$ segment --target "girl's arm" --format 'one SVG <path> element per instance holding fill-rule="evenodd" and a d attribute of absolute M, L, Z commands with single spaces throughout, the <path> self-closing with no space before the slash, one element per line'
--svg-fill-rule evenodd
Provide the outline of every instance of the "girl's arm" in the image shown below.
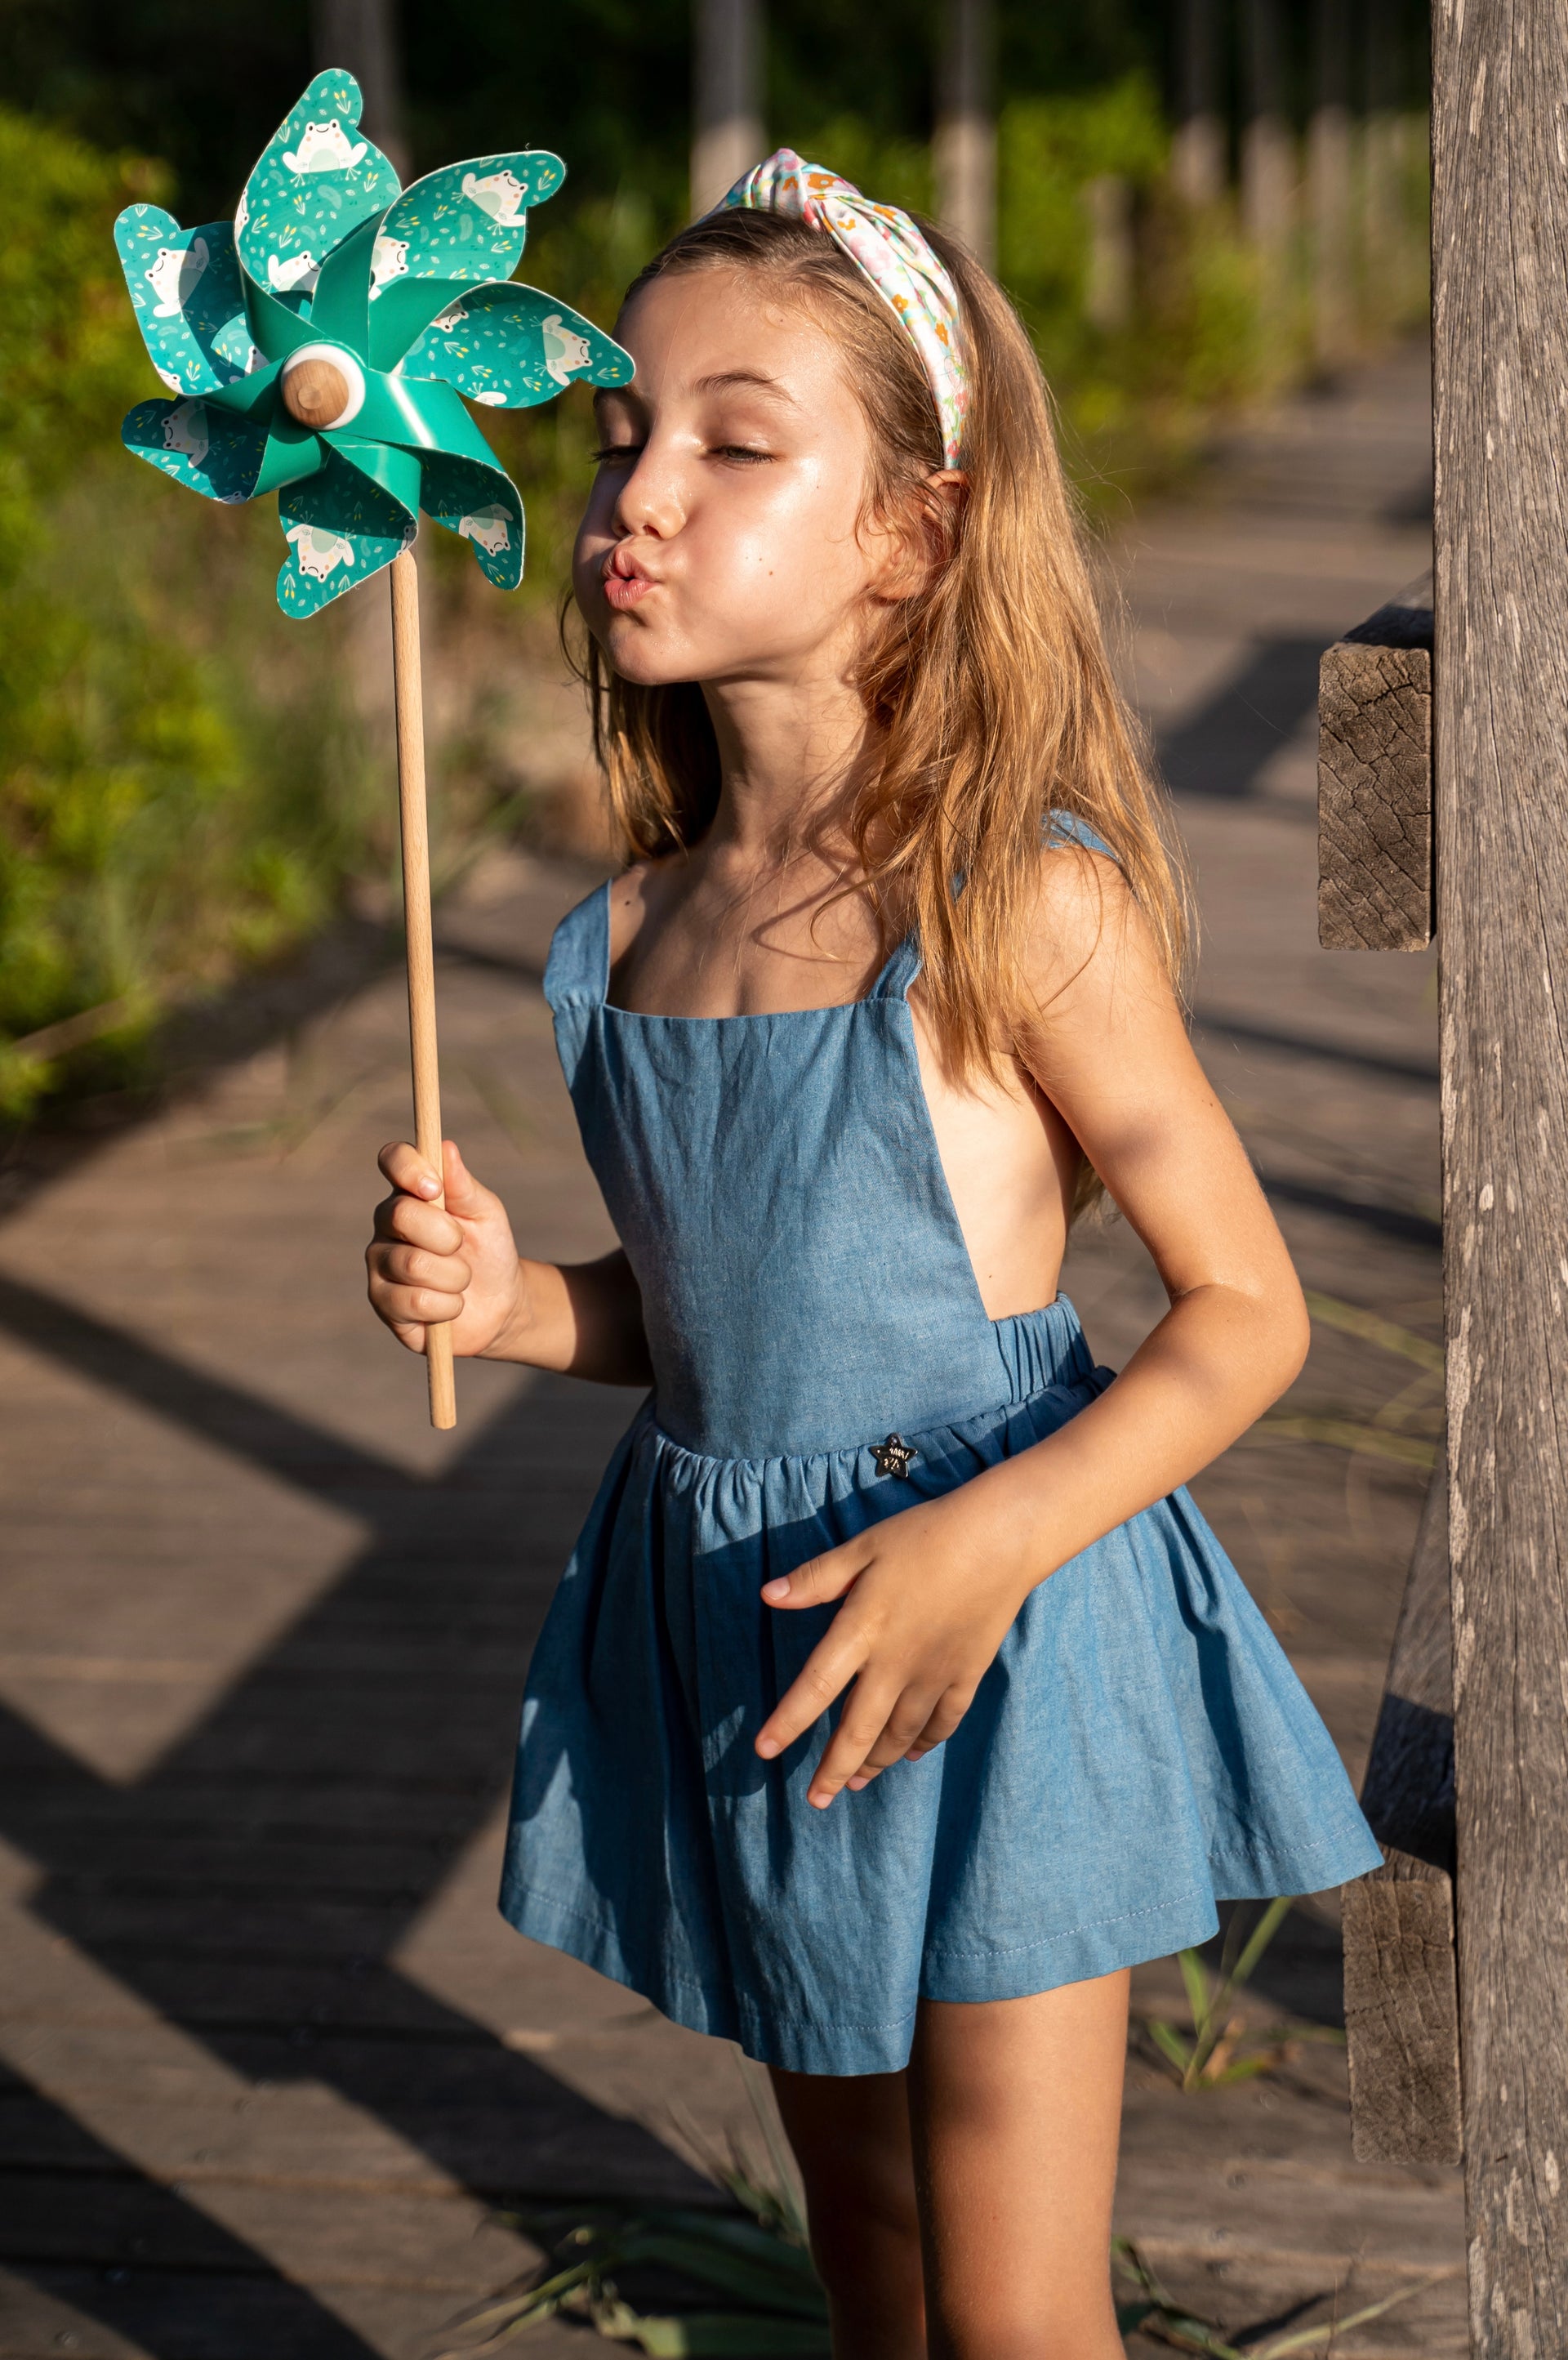
<path fill-rule="evenodd" d="M 377 1315 L 408 1348 L 422 1352 L 427 1324 L 451 1324 L 456 1354 L 510 1360 L 611 1383 L 647 1383 L 651 1376 L 637 1284 L 621 1250 L 591 1263 L 562 1266 L 519 1258 L 502 1201 L 470 1175 L 454 1143 L 444 1144 L 445 1207 L 430 1204 L 441 1185 L 413 1147 L 402 1142 L 385 1148 L 377 1162 L 395 1192 L 376 1208 L 373 1239 L 366 1251 L 369 1298 Z"/>
<path fill-rule="evenodd" d="M 763 1590 L 768 1604 L 792 1608 L 846 1599 L 831 1629 L 758 1736 L 758 1753 L 777 1754 L 855 1682 L 810 1790 L 819 1806 L 905 1755 L 918 1756 L 953 1732 L 1029 1590 L 1087 1546 L 1193 1476 L 1237 1437 L 1290 1383 L 1305 1359 L 1309 1325 L 1297 1278 L 1244 1151 L 1195 1058 L 1149 934 L 1115 864 L 1098 856 L 1060 850 L 1044 856 L 1030 978 L 1039 1008 L 1023 1057 L 1154 1259 L 1171 1306 L 1111 1387 L 1055 1434 L 946 1495 L 893 1517 Z"/>

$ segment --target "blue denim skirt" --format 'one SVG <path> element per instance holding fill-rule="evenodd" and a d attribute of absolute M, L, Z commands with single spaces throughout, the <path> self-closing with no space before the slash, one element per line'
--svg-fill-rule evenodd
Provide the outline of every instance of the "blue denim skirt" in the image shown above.
<path fill-rule="evenodd" d="M 645 1404 L 615 1455 L 539 1639 L 525 1699 L 501 1907 L 514 1926 L 641 1993 L 676 2022 L 737 2041 L 751 2057 L 796 2071 L 847 2076 L 898 2070 L 908 2060 L 918 2001 L 977 2002 L 1028 1995 L 1199 1943 L 1216 1931 L 1215 1900 L 1318 1891 L 1365 1873 L 1381 1861 L 1329 1735 L 1233 1567 L 1184 1490 L 1156 1504 L 1069 1561 L 1029 1594 L 956 1734 L 917 1764 L 901 1763 L 822 1813 L 805 1801 L 830 1717 L 770 1764 L 752 1750 L 758 1728 L 800 1671 L 836 1610 L 774 1612 L 758 1597 L 763 1583 L 919 1500 L 942 1494 L 1057 1430 L 1112 1380 L 1094 1365 L 1067 1301 L 996 1326 L 998 1398 L 987 1413 L 904 1437 L 919 1452 L 903 1477 L 881 1474 L 867 1442 L 805 1456 L 737 1459 L 706 1456 L 677 1445 Z"/>

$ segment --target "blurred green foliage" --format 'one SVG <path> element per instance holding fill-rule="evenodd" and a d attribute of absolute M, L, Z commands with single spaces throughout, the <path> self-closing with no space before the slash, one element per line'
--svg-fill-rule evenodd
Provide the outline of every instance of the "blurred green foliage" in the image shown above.
<path fill-rule="evenodd" d="M 336 716 L 327 647 L 290 646 L 288 698 L 274 695 L 284 622 L 268 617 L 275 555 L 255 530 L 261 519 L 170 499 L 169 487 L 129 464 L 118 444 L 119 414 L 151 384 L 109 235 L 114 214 L 127 199 L 161 193 L 158 173 L 0 111 L 0 1112 L 16 1116 L 58 1081 L 54 1061 L 8 1045 L 81 1011 L 111 1003 L 114 1018 L 92 1053 L 100 1074 L 125 1075 L 158 1000 L 216 977 L 321 922 L 365 844 L 344 786 L 354 771 Z"/>
<path fill-rule="evenodd" d="M 0 1115 L 16 1116 L 61 1083 L 126 1077 L 158 1007 L 322 923 L 357 878 L 387 876 L 393 857 L 384 750 L 361 709 L 359 593 L 304 630 L 278 617 L 271 594 L 278 551 L 271 503 L 232 511 L 180 496 L 120 451 L 120 413 L 154 387 L 116 268 L 109 225 L 128 198 L 158 196 L 191 224 L 228 214 L 246 170 L 312 67 L 309 0 L 212 8 L 206 0 L 0 0 L 0 84 L 17 111 L 0 117 Z M 1062 404 L 1071 463 L 1094 501 L 1161 480 L 1183 465 L 1217 414 L 1299 374 L 1307 350 L 1304 268 L 1266 317 L 1257 268 L 1226 206 L 1195 216 L 1173 202 L 1167 184 L 1169 0 L 1109 0 L 1075 12 L 998 0 L 1000 275 L 1020 306 Z M 399 13 L 413 167 L 527 141 L 558 148 L 572 169 L 566 193 L 535 217 L 522 273 L 609 326 L 628 279 L 685 213 L 690 0 L 572 0 L 550 12 L 500 6 L 495 0 L 405 0 Z M 495 688 L 557 596 L 590 468 L 591 413 L 578 392 L 542 410 L 484 421 L 528 504 L 528 583 L 509 606 L 475 584 L 467 552 L 434 532 L 422 542 L 433 624 L 452 667 L 465 649 L 466 720 L 436 749 L 447 858 L 517 808 L 501 746 L 505 699 Z M 768 11 L 769 132 L 894 202 L 932 205 L 930 130 L 940 0 L 897 0 L 855 17 L 830 0 L 774 0 Z M 1097 302 L 1094 191 L 1112 189 L 1123 227 L 1123 300 Z M 6 1044 L 107 1005 L 109 1031 L 66 1065 Z M 1419 233 L 1399 289 L 1376 304 L 1381 332 L 1420 315 Z M 1402 204 L 1413 227 L 1424 195 L 1413 147 Z M 1292 24 L 1293 88 L 1304 90 L 1304 11 Z M 1418 0 L 1397 0 L 1410 19 L 1408 73 L 1416 75 Z"/>

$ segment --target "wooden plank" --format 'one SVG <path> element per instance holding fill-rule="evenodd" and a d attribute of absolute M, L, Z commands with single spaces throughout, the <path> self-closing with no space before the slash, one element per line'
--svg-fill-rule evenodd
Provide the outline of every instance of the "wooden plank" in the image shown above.
<path fill-rule="evenodd" d="M 1319 671 L 1319 941 L 1323 948 L 1417 950 L 1430 943 L 1433 929 L 1433 872 L 1432 738 L 1432 595 L 1430 580 L 1400 595 L 1325 651 Z"/>
<path fill-rule="evenodd" d="M 1547 2360 L 1568 2350 L 1568 1082 L 1563 1048 L 1568 987 L 1568 478 L 1563 464 L 1563 390 L 1568 379 L 1568 188 L 1560 145 L 1568 114 L 1568 12 L 1538 0 L 1440 0 L 1432 12 L 1436 625 L 1434 675 L 1445 1221 L 1451 1554 L 1454 1641 L 1460 2005 L 1473 2351 L 1479 2360 Z"/>

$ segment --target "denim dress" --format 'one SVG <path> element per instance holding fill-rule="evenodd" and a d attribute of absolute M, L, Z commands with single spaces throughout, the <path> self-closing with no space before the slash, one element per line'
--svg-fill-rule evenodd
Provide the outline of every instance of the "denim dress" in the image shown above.
<path fill-rule="evenodd" d="M 542 1630 L 525 1692 L 501 1907 L 515 1927 L 641 1993 L 669 2016 L 786 2070 L 845 2076 L 898 2070 L 908 2061 L 918 1999 L 972 2003 L 1029 1994 L 1171 1952 L 1215 1932 L 1215 1900 L 1318 1891 L 1381 1863 L 1332 1742 L 1261 1614 L 1184 1489 L 1144 1511 L 1065 1563 L 1029 1594 L 953 1738 L 819 1812 L 805 1798 L 833 1715 L 768 1764 L 753 1752 L 756 1735 L 826 1630 L 835 1609 L 776 1612 L 759 1599 L 762 1584 L 920 1501 L 942 1495 L 1059 1429 L 1107 1386 L 1067 1299 L 1000 1321 L 987 1317 L 935 1145 L 907 998 L 919 954 L 902 945 L 863 1001 L 828 1009 L 708 1020 L 648 1016 L 609 1005 L 610 890 L 602 887 L 561 923 L 544 983 L 585 1150 L 640 1288 L 655 1385 L 614 1455 Z"/>

